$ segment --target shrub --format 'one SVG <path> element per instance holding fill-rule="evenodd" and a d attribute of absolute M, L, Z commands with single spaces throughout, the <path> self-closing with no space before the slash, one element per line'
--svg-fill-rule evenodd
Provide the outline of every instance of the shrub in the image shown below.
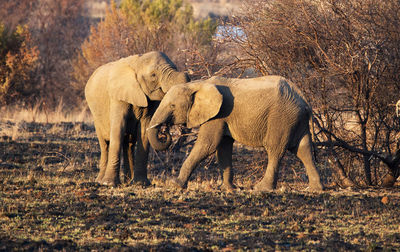
<path fill-rule="evenodd" d="M 0 12 L 0 23 L 4 24 L 1 35 L 3 41 L 9 41 L 2 45 L 8 48 L 3 48 L 1 82 L 3 86 L 2 94 L 7 93 L 7 98 L 2 98 L 2 103 L 18 102 L 32 108 L 37 105 L 42 109 L 51 109 L 56 107 L 61 99 L 69 110 L 73 104 L 77 104 L 77 99 L 73 89 L 69 88 L 71 68 L 70 60 L 88 32 L 88 24 L 89 18 L 83 16 L 83 0 L 23 0 L 19 1 L 3 0 Z M 5 67 L 7 61 L 9 66 Z"/>
<path fill-rule="evenodd" d="M 143 1 L 135 0 L 122 0 L 119 8 L 113 1 L 108 8 L 104 20 L 95 26 L 91 26 L 91 31 L 89 36 L 82 45 L 81 49 L 73 63 L 73 76 L 75 80 L 74 86 L 78 89 L 82 91 L 85 84 L 92 72 L 99 66 L 108 62 L 130 55 L 143 53 L 154 50 L 164 51 L 180 68 L 193 64 L 186 55 L 193 51 L 205 53 L 211 45 L 213 35 L 217 26 L 216 22 L 210 19 L 202 20 L 198 21 L 194 20 L 192 7 L 181 0 L 147 0 Z"/>
<path fill-rule="evenodd" d="M 35 95 L 38 93 L 32 80 L 32 72 L 37 65 L 38 51 L 36 47 L 32 46 L 30 32 L 26 26 L 17 26 L 15 30 L 10 32 L 4 24 L 0 24 L 0 105 L 6 105 L 21 102 L 22 99 L 25 102 L 35 99 Z"/>

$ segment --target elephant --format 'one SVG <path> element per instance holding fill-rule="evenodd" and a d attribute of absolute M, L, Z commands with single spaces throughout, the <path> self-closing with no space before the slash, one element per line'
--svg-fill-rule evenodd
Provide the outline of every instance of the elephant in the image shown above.
<path fill-rule="evenodd" d="M 149 186 L 150 182 L 147 177 L 147 166 L 149 147 L 146 128 L 160 101 L 171 86 L 189 81 L 188 75 L 183 72 L 179 72 L 173 62 L 163 52 L 154 51 L 143 54 L 132 55 L 98 67 L 90 77 L 85 88 L 85 95 L 88 106 L 92 114 L 101 152 L 99 164 L 99 173 L 95 181 L 104 185 L 116 186 L 121 183 L 119 174 L 121 147 L 123 151 L 123 163 L 125 180 Z M 134 153 L 136 143 L 136 154 Z"/>
<path fill-rule="evenodd" d="M 232 190 L 236 187 L 233 184 L 232 158 L 233 142 L 237 141 L 248 146 L 265 148 L 268 158 L 268 164 L 264 176 L 254 187 L 254 191 L 270 191 L 276 189 L 279 164 L 286 150 L 295 153 L 305 166 L 309 180 L 309 190 L 316 191 L 324 190 L 319 173 L 314 163 L 312 152 L 312 143 L 309 123 L 312 117 L 312 111 L 311 107 L 297 87 L 284 77 L 273 75 L 248 79 L 213 77 L 207 80 L 194 81 L 185 85 L 176 85 L 167 92 L 153 116 L 148 127 L 150 144 L 155 148 L 163 143 L 160 138 L 160 126 L 164 124 L 186 124 L 187 128 L 199 127 L 197 139 L 190 153 L 182 165 L 178 177 L 172 180 L 174 186 L 184 189 L 194 168 L 209 155 L 216 153 L 218 164 L 221 170 L 223 189 Z"/>

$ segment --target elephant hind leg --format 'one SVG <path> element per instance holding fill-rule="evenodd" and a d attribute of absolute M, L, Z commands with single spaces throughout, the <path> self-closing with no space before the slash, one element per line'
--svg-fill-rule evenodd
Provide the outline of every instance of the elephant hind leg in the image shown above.
<path fill-rule="evenodd" d="M 301 160 L 305 167 L 309 180 L 309 186 L 311 190 L 315 191 L 319 191 L 323 190 L 323 187 L 321 183 L 320 176 L 316 167 L 315 166 L 313 159 L 312 153 L 311 138 L 309 132 L 302 137 L 302 138 L 299 143 L 296 154 L 299 159 Z"/>
<path fill-rule="evenodd" d="M 221 175 L 223 180 L 222 189 L 229 191 L 231 191 L 235 189 L 235 187 L 232 182 L 233 182 L 232 160 L 232 154 L 233 144 L 234 140 L 230 137 L 226 136 L 224 137 L 223 137 L 220 143 L 217 148 L 217 158 L 220 170 L 221 170 Z"/>
<path fill-rule="evenodd" d="M 109 143 L 109 141 L 106 141 L 99 133 L 98 135 L 98 139 L 100 147 L 101 155 L 100 154 L 99 169 L 100 170 L 95 180 L 97 183 L 101 183 L 103 178 L 104 177 L 108 161 Z"/>
<path fill-rule="evenodd" d="M 289 141 L 290 132 L 283 127 L 278 127 L 274 126 L 275 131 L 270 131 L 270 134 L 265 137 L 264 147 L 268 155 L 268 164 L 263 178 L 254 188 L 254 190 L 259 191 L 270 191 L 276 188 L 277 184 L 278 176 L 278 171 L 280 162 L 287 148 Z"/>
<path fill-rule="evenodd" d="M 283 152 L 276 152 L 268 151 L 267 149 L 268 157 L 268 164 L 264 176 L 261 181 L 256 184 L 254 188 L 255 191 L 270 191 L 275 189 L 277 184 L 278 176 L 278 170 L 280 162 L 284 154 L 284 150 Z"/>

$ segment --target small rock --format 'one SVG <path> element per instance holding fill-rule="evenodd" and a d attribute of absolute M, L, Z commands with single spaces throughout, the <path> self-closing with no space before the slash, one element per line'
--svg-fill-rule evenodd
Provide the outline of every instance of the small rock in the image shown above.
<path fill-rule="evenodd" d="M 384 196 L 381 200 L 382 203 L 386 205 L 390 202 L 388 197 L 386 196 Z"/>

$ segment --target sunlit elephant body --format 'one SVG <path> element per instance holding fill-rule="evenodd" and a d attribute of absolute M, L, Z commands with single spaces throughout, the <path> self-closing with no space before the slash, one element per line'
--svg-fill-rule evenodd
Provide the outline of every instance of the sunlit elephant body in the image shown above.
<path fill-rule="evenodd" d="M 144 184 L 149 184 L 147 176 L 148 143 L 146 129 L 151 117 L 163 96 L 171 86 L 188 81 L 187 75 L 182 72 L 178 72 L 175 66 L 166 55 L 160 52 L 150 52 L 142 55 L 134 55 L 100 66 L 92 75 L 88 81 L 85 90 L 85 96 L 92 114 L 101 150 L 101 154 L 99 166 L 100 171 L 95 181 L 102 184 L 115 186 L 120 183 L 119 173 L 121 148 L 123 148 L 125 177 L 127 181 L 133 180 Z M 134 153 L 135 143 L 137 143 L 135 156 Z"/>
<path fill-rule="evenodd" d="M 309 126 L 309 122 L 312 111 L 310 107 L 299 90 L 283 77 L 275 76 L 268 76 L 252 79 L 228 79 L 215 77 L 208 80 L 194 82 L 184 86 L 180 85 L 172 87 L 161 102 L 152 119 L 148 130 L 150 143 L 157 145 L 158 126 L 173 118 L 173 124 L 180 124 L 185 123 L 190 128 L 200 126 L 197 140 L 190 154 L 182 166 L 178 178 L 174 180 L 176 185 L 184 188 L 194 168 L 205 158 L 215 152 L 223 175 L 223 187 L 230 189 L 234 187 L 232 183 L 232 147 L 234 140 L 249 146 L 258 147 L 264 147 L 268 155 L 268 165 L 263 179 L 255 186 L 255 190 L 273 190 L 276 186 L 279 162 L 287 149 L 296 154 L 305 165 L 309 179 L 309 185 L 312 190 L 322 190 L 319 174 L 313 162 L 311 150 L 311 140 Z"/>

